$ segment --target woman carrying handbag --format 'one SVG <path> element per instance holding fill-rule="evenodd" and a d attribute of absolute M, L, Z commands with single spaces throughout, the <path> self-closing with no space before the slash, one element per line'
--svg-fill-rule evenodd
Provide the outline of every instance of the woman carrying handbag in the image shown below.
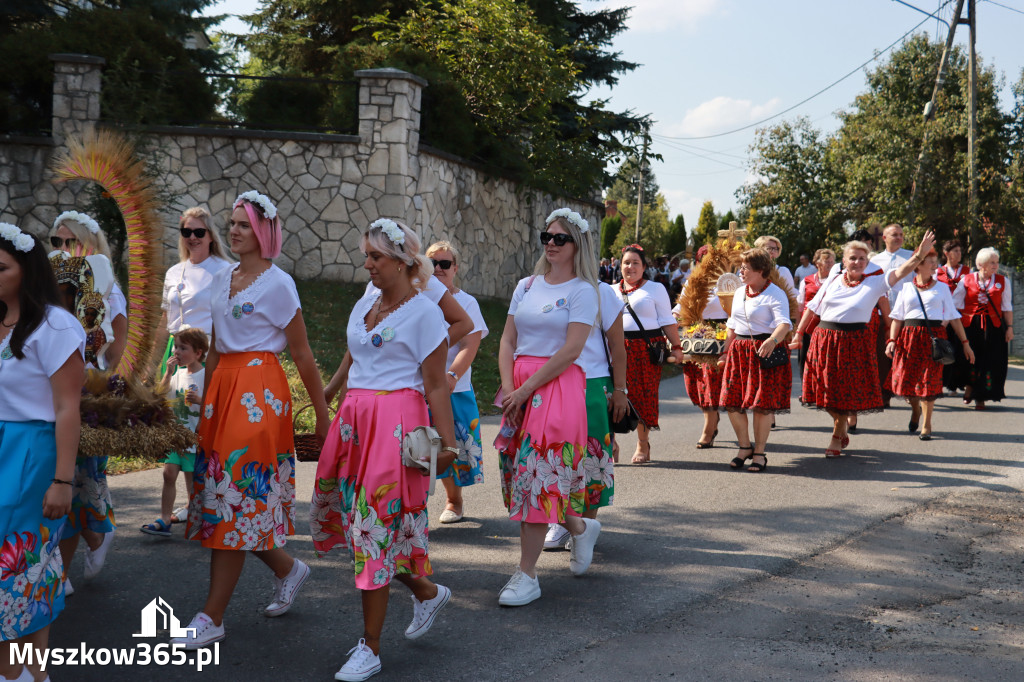
<path fill-rule="evenodd" d="M 622 316 L 627 358 L 627 387 L 631 401 L 638 411 L 641 421 L 637 429 L 638 442 L 632 460 L 632 464 L 646 464 L 651 460 L 650 431 L 659 429 L 659 390 L 662 371 L 661 366 L 667 359 L 670 351 L 678 363 L 683 363 L 683 354 L 679 347 L 678 323 L 671 313 L 671 304 L 665 287 L 644 277 L 648 265 L 642 246 L 634 244 L 623 249 L 622 266 L 622 279 L 614 289 L 626 307 Z"/>
<path fill-rule="evenodd" d="M 916 274 L 910 285 L 904 286 L 898 295 L 890 316 L 892 320 L 890 333 L 885 352 L 892 360 L 892 366 L 885 385 L 894 395 L 905 397 L 911 402 L 912 414 L 908 427 L 909 432 L 914 433 L 920 424 L 920 439 L 926 441 L 932 438 L 932 416 L 935 399 L 942 395 L 943 365 L 933 355 L 934 339 L 945 341 L 947 337 L 946 322 L 953 328 L 968 362 L 973 364 L 974 356 L 948 287 L 934 277 L 938 264 L 937 253 L 932 249 L 916 269 Z M 953 352 L 950 346 L 950 361 Z"/>

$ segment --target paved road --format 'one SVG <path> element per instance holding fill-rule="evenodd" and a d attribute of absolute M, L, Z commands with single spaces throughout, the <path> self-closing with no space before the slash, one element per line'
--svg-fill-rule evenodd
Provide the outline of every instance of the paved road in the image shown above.
<path fill-rule="evenodd" d="M 760 475 L 730 471 L 726 463 L 736 452 L 726 426 L 712 450 L 695 450 L 701 417 L 685 397 L 681 377 L 662 383 L 662 430 L 653 436 L 653 464 L 618 467 L 615 506 L 600 513 L 604 527 L 591 570 L 581 579 L 570 575 L 566 552 L 545 553 L 539 564 L 543 599 L 520 609 L 499 609 L 496 595 L 518 562 L 518 526 L 508 521 L 497 489 L 497 455 L 485 447 L 487 483 L 466 489 L 466 522 L 431 529 L 431 554 L 436 580 L 452 588 L 455 598 L 427 637 L 413 644 L 401 636 L 412 614 L 408 594 L 396 584 L 384 633 L 383 673 L 373 679 L 477 680 L 670 677 L 678 679 L 823 679 L 825 671 L 842 679 L 958 679 L 893 662 L 876 678 L 866 656 L 857 674 L 835 667 L 835 653 L 816 639 L 793 640 L 787 648 L 772 643 L 790 630 L 818 626 L 833 606 L 846 615 L 877 605 L 884 594 L 871 578 L 890 570 L 894 552 L 903 551 L 902 563 L 931 560 L 936 550 L 925 532 L 906 532 L 907 519 L 964 495 L 984 495 L 991 506 L 1024 489 L 1024 399 L 1011 398 L 981 414 L 945 398 L 936 409 L 934 441 L 923 442 L 907 433 L 908 406 L 864 417 L 846 458 L 828 461 L 822 456 L 831 429 L 826 415 L 794 405 L 793 414 L 781 415 L 768 447 L 770 468 Z M 248 561 L 226 619 L 228 637 L 221 645 L 219 665 L 200 674 L 181 668 L 101 667 L 53 670 L 54 680 L 185 679 L 330 680 L 361 633 L 360 603 L 344 555 L 315 558 L 304 522 L 315 465 L 298 465 L 298 531 L 288 548 L 313 567 L 313 575 L 290 614 L 266 620 L 260 613 L 273 592 L 270 573 L 256 560 Z M 78 557 L 70 572 L 77 591 L 53 630 L 53 646 L 128 647 L 139 643 L 139 611 L 158 594 L 186 621 L 202 606 L 207 583 L 207 552 L 181 539 L 181 526 L 170 541 L 142 535 L 135 529 L 155 516 L 161 474 L 156 469 L 111 479 L 120 528 L 105 572 L 86 584 Z M 817 597 L 787 618 L 767 618 L 768 605 L 743 598 L 766 588 L 783 605 L 793 598 L 792 579 L 803 593 Z M 1024 368 L 1011 366 L 1008 394 L 1024 396 Z M 857 558 L 844 572 L 824 571 L 816 561 L 843 562 L 843 551 Z M 863 583 L 863 589 L 831 599 L 838 578 Z M 1024 679 L 1018 638 L 1010 665 L 1011 679 Z M 496 436 L 496 421 L 484 425 L 485 444 Z M 433 521 L 443 508 L 443 495 L 431 502 Z M 635 441 L 626 437 L 622 452 L 631 453 Z M 984 663 L 989 650 L 982 646 L 974 653 Z"/>

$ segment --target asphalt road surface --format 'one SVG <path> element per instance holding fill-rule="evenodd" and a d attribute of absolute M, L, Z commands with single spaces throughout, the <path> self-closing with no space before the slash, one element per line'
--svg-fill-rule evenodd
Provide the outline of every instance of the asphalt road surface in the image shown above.
<path fill-rule="evenodd" d="M 383 671 L 374 680 L 664 679 L 703 680 L 1017 680 L 1024 679 L 1024 612 L 1019 587 L 1023 565 L 1021 507 L 1024 497 L 1024 368 L 1011 365 L 1006 399 L 979 413 L 951 397 L 938 401 L 932 442 L 908 434 L 909 407 L 898 401 L 883 414 L 864 416 L 843 459 L 825 460 L 830 418 L 793 402 L 793 413 L 779 416 L 768 446 L 769 468 L 762 474 L 731 471 L 736 442 L 725 419 L 714 449 L 696 450 L 702 417 L 685 396 L 681 377 L 661 384 L 661 431 L 652 434 L 652 464 L 617 467 L 615 505 L 600 512 L 603 528 L 590 571 L 577 579 L 568 570 L 568 552 L 545 552 L 538 567 L 543 597 L 525 608 L 500 608 L 496 596 L 518 563 L 518 524 L 508 521 L 498 487 L 495 419 L 484 421 L 485 483 L 465 489 L 466 521 L 443 527 L 435 523 L 444 501 L 442 486 L 431 503 L 430 548 L 435 580 L 453 589 L 453 598 L 428 635 L 413 643 L 402 636 L 413 612 L 407 590 L 395 583 L 382 642 Z M 271 573 L 250 557 L 225 619 L 227 638 L 220 644 L 219 662 L 198 673 L 193 666 L 62 666 L 49 669 L 53 680 L 330 680 L 362 633 L 360 602 L 344 551 L 320 559 L 314 555 L 306 521 L 315 464 L 297 466 L 297 533 L 287 548 L 314 569 L 290 613 L 274 620 L 261 615 L 273 592 Z M 157 514 L 161 473 L 153 470 L 110 478 L 119 528 L 105 569 L 94 581 L 83 580 L 81 551 L 70 570 L 76 593 L 51 631 L 53 647 L 123 648 L 166 643 L 166 637 L 139 639 L 141 609 L 159 595 L 185 624 L 202 607 L 208 583 L 208 551 L 183 539 L 182 524 L 169 541 L 137 532 Z M 636 437 L 622 439 L 622 461 L 628 462 Z"/>

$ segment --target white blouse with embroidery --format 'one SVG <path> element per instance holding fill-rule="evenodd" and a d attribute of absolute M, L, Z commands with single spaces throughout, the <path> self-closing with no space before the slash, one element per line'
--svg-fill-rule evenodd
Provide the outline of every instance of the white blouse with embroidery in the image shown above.
<path fill-rule="evenodd" d="M 288 274 L 273 264 L 256 278 L 248 287 L 231 298 L 230 293 L 231 276 L 239 264 L 218 271 L 212 283 L 213 293 L 211 304 L 216 349 L 219 353 L 262 352 L 280 353 L 288 345 L 285 329 L 302 307 L 294 281 Z"/>

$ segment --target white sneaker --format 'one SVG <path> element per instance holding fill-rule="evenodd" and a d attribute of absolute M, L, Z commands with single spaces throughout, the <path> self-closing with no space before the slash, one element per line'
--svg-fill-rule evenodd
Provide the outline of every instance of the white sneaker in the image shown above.
<path fill-rule="evenodd" d="M 558 524 L 550 524 L 545 538 L 543 548 L 545 550 L 558 550 L 563 548 L 566 542 L 571 536 L 570 532 L 562 526 Z"/>
<path fill-rule="evenodd" d="M 224 639 L 226 635 L 223 623 L 219 626 L 215 625 L 207 614 L 199 611 L 186 628 L 194 628 L 194 632 L 190 635 L 170 639 L 170 644 L 184 645 L 185 650 L 192 650 L 202 648 Z"/>
<path fill-rule="evenodd" d="M 515 573 L 502 589 L 499 595 L 499 605 L 506 606 L 520 606 L 528 604 L 537 599 L 541 596 L 541 590 L 539 586 L 539 578 L 531 577 L 517 569 Z"/>
<path fill-rule="evenodd" d="M 439 522 L 442 524 L 450 524 L 460 522 L 463 518 L 463 514 L 453 511 L 455 510 L 446 509 L 439 515 Z"/>
<path fill-rule="evenodd" d="M 308 565 L 296 558 L 291 572 L 283 579 L 275 579 L 275 594 L 274 601 L 264 609 L 264 614 L 268 617 L 275 617 L 283 615 L 289 610 L 299 590 L 308 578 L 311 571 Z"/>
<path fill-rule="evenodd" d="M 69 579 L 65 579 L 64 583 L 65 597 L 69 597 L 73 595 L 75 591 Z"/>
<path fill-rule="evenodd" d="M 114 529 L 109 532 L 103 534 L 103 539 L 99 547 L 95 550 L 91 550 L 87 544 L 86 548 L 84 564 L 84 578 L 91 579 L 97 576 L 102 569 L 114 535 Z"/>
<path fill-rule="evenodd" d="M 592 561 L 594 548 L 601 530 L 601 525 L 598 521 L 584 517 L 585 530 L 583 533 L 573 537 L 570 549 L 570 571 L 577 576 L 582 575 L 589 567 Z"/>
<path fill-rule="evenodd" d="M 365 640 L 361 638 L 356 646 L 349 650 L 349 658 L 334 676 L 336 680 L 347 682 L 360 682 L 381 671 L 381 662 L 379 657 L 366 645 Z"/>
<path fill-rule="evenodd" d="M 420 603 L 413 594 L 414 613 L 412 621 L 404 633 L 408 639 L 416 639 L 427 633 L 441 609 L 449 602 L 451 595 L 449 588 L 437 584 L 438 594 L 432 599 Z"/>

